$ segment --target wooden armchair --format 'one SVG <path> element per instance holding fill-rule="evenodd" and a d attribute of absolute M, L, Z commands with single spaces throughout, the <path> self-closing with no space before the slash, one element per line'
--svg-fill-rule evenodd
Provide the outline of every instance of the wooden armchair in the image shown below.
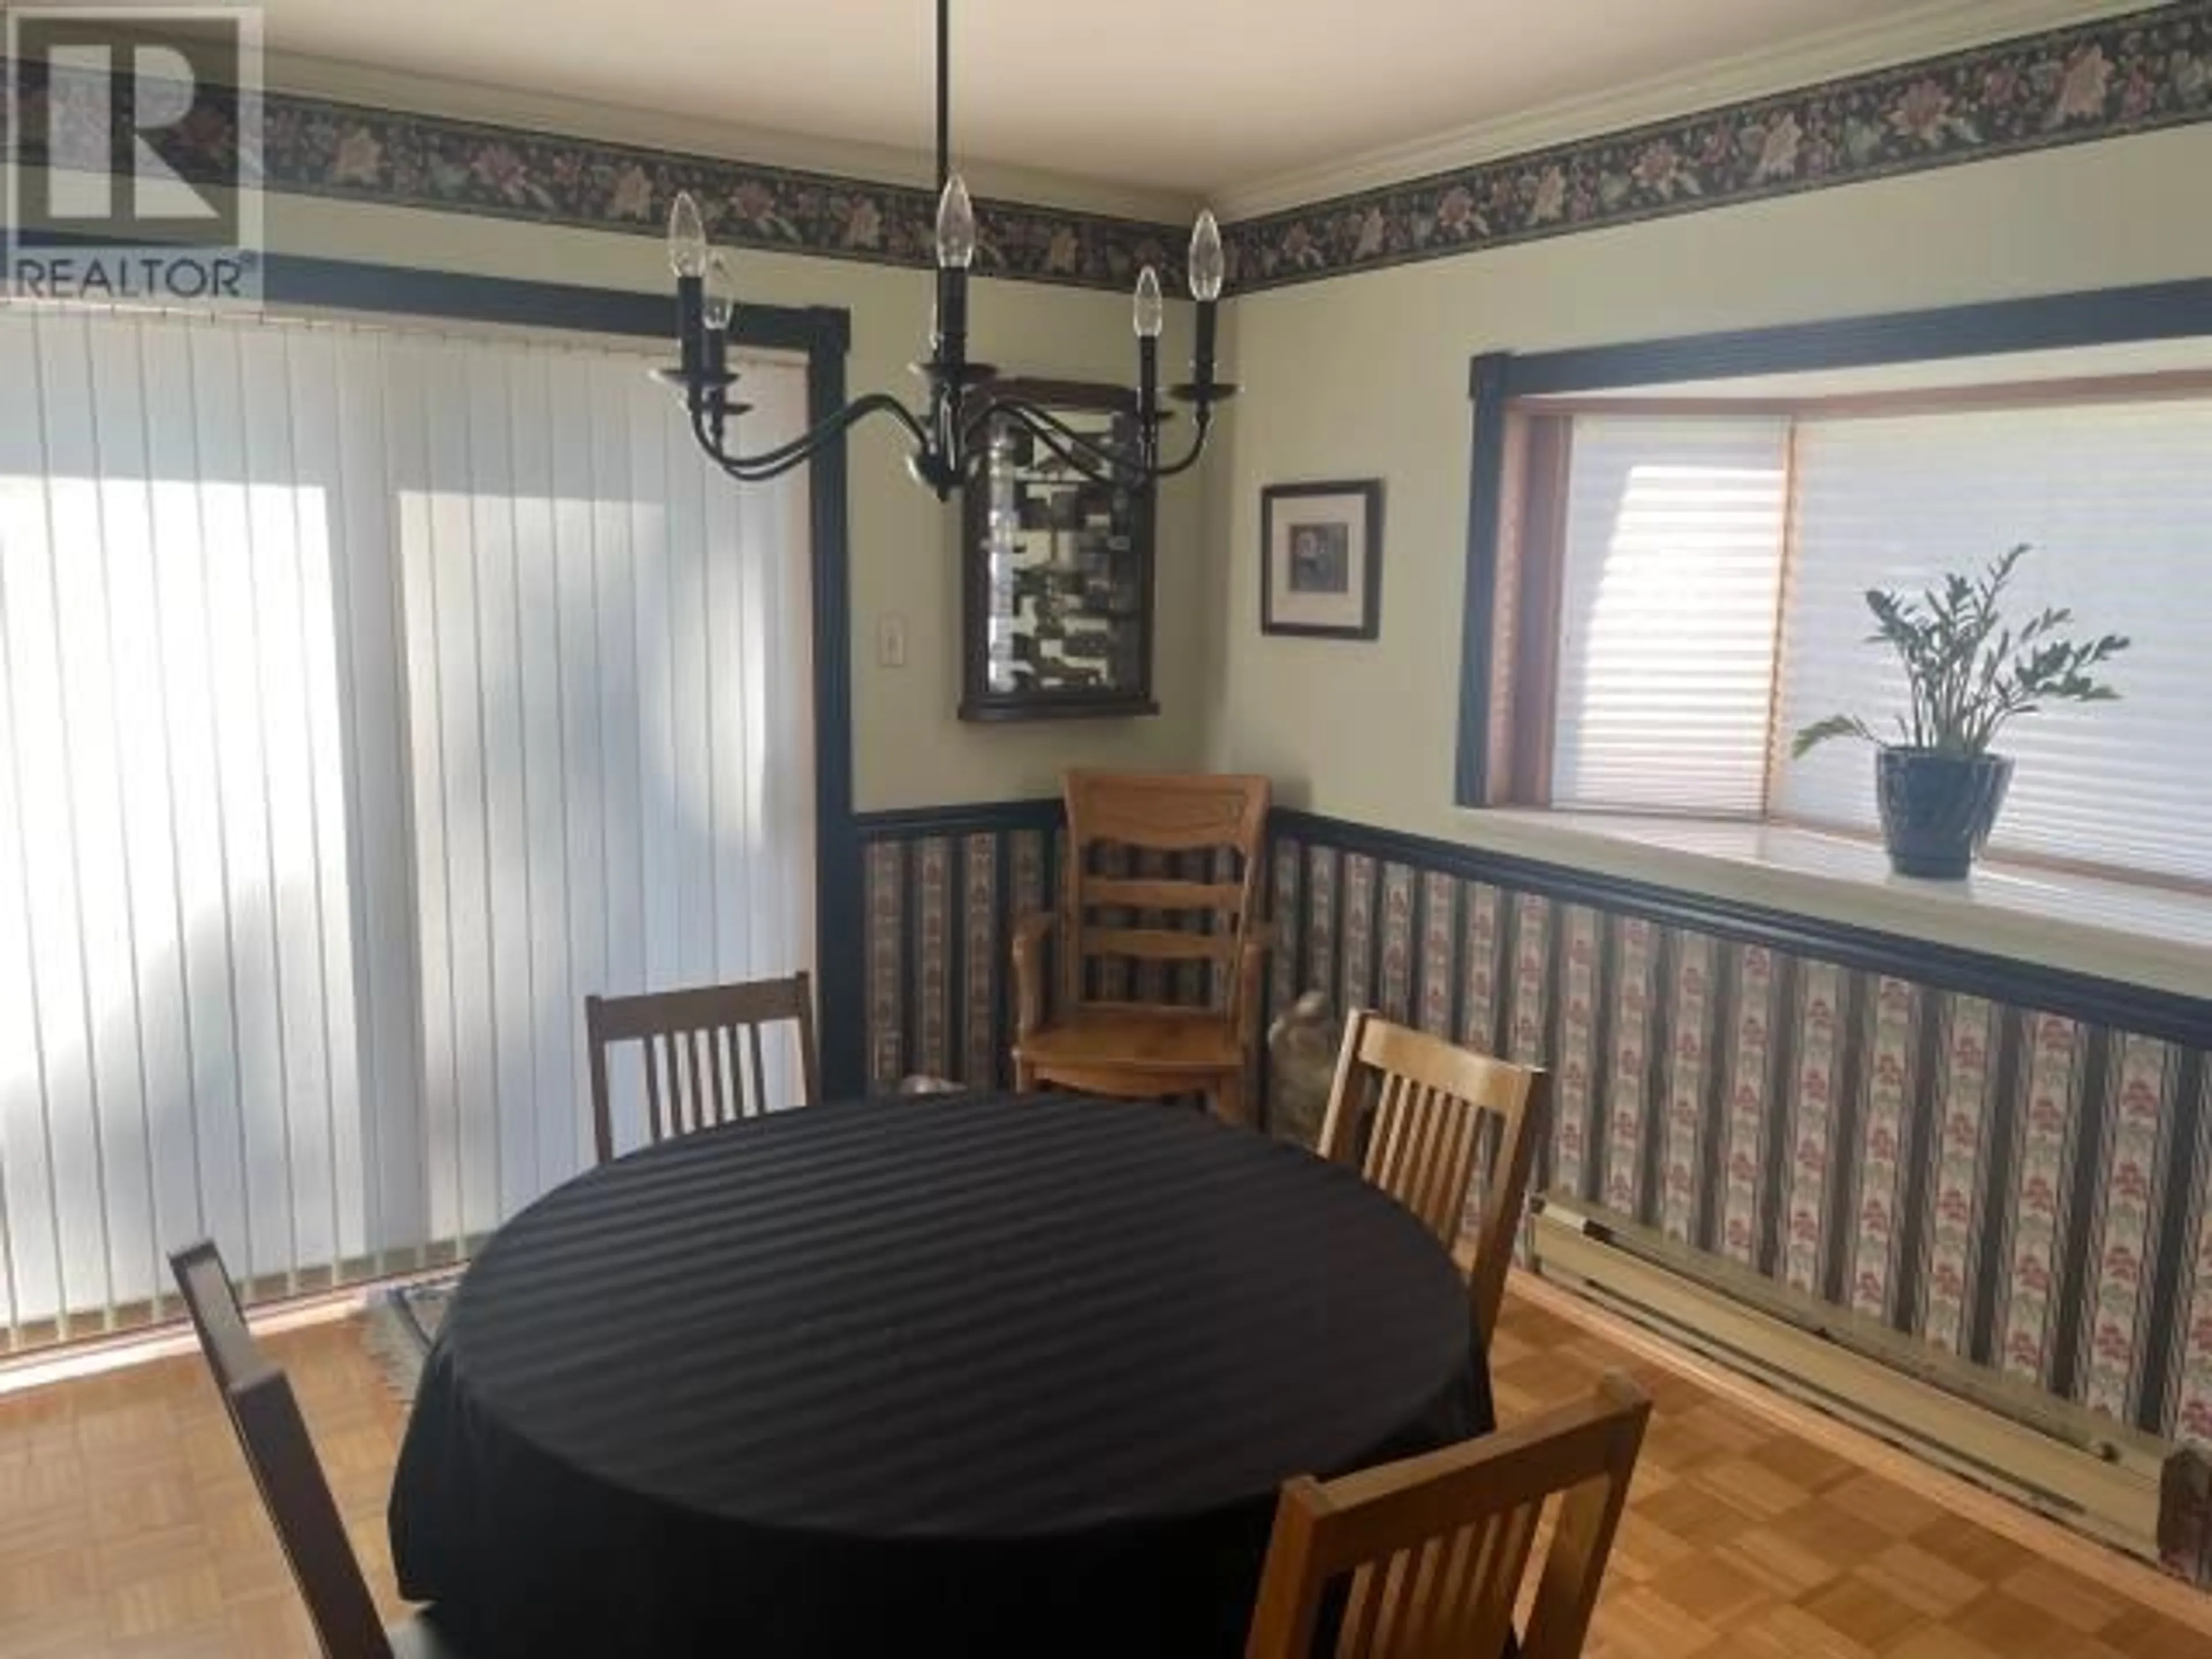
<path fill-rule="evenodd" d="M 1257 1033 L 1267 932 L 1256 918 L 1269 785 L 1256 775 L 1121 775 L 1074 771 L 1065 779 L 1067 848 L 1057 915 L 1035 914 L 1019 921 L 1012 949 L 1018 1030 L 1013 1052 L 1016 1086 L 1026 1090 L 1048 1084 L 1121 1098 L 1203 1092 L 1219 1117 L 1243 1124 L 1252 1121 L 1243 1084 Z M 1163 974 L 1200 963 L 1218 991 L 1206 1006 L 1179 1005 L 1142 996 L 1146 964 Z M 1148 854 L 1187 859 L 1209 854 L 1200 878 L 1144 871 Z M 1044 948 L 1057 928 L 1060 1000 L 1049 1007 Z M 1132 870 L 1103 874 L 1101 866 L 1123 851 L 1136 855 Z M 1217 880 L 1224 849 L 1234 878 Z M 1124 978 L 1138 988 L 1122 995 Z"/>

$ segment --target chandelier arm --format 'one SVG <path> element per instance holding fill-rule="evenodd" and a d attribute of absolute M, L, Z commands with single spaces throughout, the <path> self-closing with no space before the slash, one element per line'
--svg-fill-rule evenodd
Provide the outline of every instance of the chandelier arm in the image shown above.
<path fill-rule="evenodd" d="M 1179 461 L 1166 465 L 1154 464 L 1152 475 L 1157 478 L 1172 477 L 1189 470 L 1201 458 L 1206 444 L 1211 419 L 1211 410 L 1200 410 L 1194 414 L 1194 432 L 1192 444 L 1188 453 Z"/>
<path fill-rule="evenodd" d="M 1154 470 L 1147 461 L 1137 460 L 1074 429 L 1042 407 L 1021 399 L 1000 399 L 987 405 L 963 431 L 970 441 L 991 415 L 1008 415 L 1019 422 L 1064 462 L 1086 470 L 1101 469 L 1115 473 L 1150 477 Z"/>
<path fill-rule="evenodd" d="M 805 460 L 815 452 L 872 413 L 886 412 L 908 431 L 919 448 L 927 450 L 930 440 L 920 422 L 904 404 L 888 392 L 870 393 L 845 405 L 807 431 L 777 447 L 752 456 L 726 454 L 709 427 L 706 406 L 693 410 L 692 428 L 699 446 L 730 476 L 746 481 L 772 479 Z"/>
<path fill-rule="evenodd" d="M 1126 482 L 1144 477 L 1144 467 L 1127 458 L 1104 451 L 1056 422 L 1042 423 L 1029 418 L 1029 412 L 1015 408 L 1012 416 L 1040 445 L 1062 462 L 1092 478 Z"/>
<path fill-rule="evenodd" d="M 1112 454 L 1096 440 L 1073 428 L 1043 406 L 1023 398 L 1004 398 L 985 401 L 965 424 L 963 434 L 972 440 L 993 416 L 1010 415 L 1036 433 L 1048 431 L 1070 443 L 1091 452 L 1104 460 Z"/>
<path fill-rule="evenodd" d="M 777 477 L 811 459 L 813 454 L 837 434 L 818 428 L 757 455 L 729 455 L 721 449 L 701 417 L 694 416 L 694 435 L 703 453 L 726 475 L 740 482 L 763 482 Z"/>
<path fill-rule="evenodd" d="M 804 453 L 786 456 L 771 465 L 741 466 L 709 451 L 708 459 L 730 478 L 740 483 L 769 483 L 812 459 L 811 453 Z"/>

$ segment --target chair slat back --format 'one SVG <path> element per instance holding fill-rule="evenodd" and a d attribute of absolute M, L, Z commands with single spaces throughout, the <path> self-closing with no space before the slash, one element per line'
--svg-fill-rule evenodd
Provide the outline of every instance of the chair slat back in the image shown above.
<path fill-rule="evenodd" d="M 1342 1612 L 1334 1650 L 1339 1659 L 1487 1659 L 1502 1653 L 1528 1566 L 1542 1544 L 1542 1565 L 1519 1649 L 1524 1659 L 1570 1659 L 1582 1650 L 1650 1413 L 1650 1400 L 1624 1375 L 1606 1376 L 1590 1399 L 1504 1431 L 1326 1483 L 1300 1477 L 1283 1487 L 1248 1642 L 1246 1659 L 1310 1659 L 1331 1586 L 1343 1583 Z M 1559 1499 L 1547 1541 L 1542 1523 L 1553 1498 Z"/>
<path fill-rule="evenodd" d="M 1401 1201 L 1449 1249 L 1457 1244 L 1470 1185 L 1486 1139 L 1495 1142 L 1483 1187 L 1483 1206 L 1470 1291 L 1480 1327 L 1486 1335 L 1494 1328 L 1516 1231 L 1522 1218 L 1545 1098 L 1542 1073 L 1480 1054 L 1361 1009 L 1349 1019 L 1319 1140 L 1322 1156 L 1359 1167 L 1369 1180 Z M 1496 1122 L 1495 1134 L 1486 1136 L 1486 1121 Z"/>
<path fill-rule="evenodd" d="M 603 1164 L 615 1156 L 609 1048 L 636 1042 L 641 1048 L 647 1138 L 650 1143 L 772 1110 L 779 1103 L 769 1100 L 762 1028 L 787 1022 L 794 1025 L 803 1105 L 817 1103 L 818 1088 L 811 978 L 803 972 L 787 978 L 611 998 L 586 997 L 587 1041 L 597 1154 Z"/>
<path fill-rule="evenodd" d="M 392 1659 L 392 1650 L 285 1372 L 268 1359 L 252 1335 L 216 1245 L 205 1241 L 171 1255 L 172 1267 L 240 1443 L 327 1659 Z"/>
<path fill-rule="evenodd" d="M 1256 903 L 1269 790 L 1266 778 L 1233 775 L 1140 775 L 1074 770 L 1064 778 L 1068 852 L 1061 885 L 1060 957 L 1063 1006 L 1107 1004 L 1162 1010 L 1224 1000 L 1233 1016 L 1237 994 L 1237 964 Z M 1169 1000 L 1170 977 L 1178 978 L 1187 993 Z"/>

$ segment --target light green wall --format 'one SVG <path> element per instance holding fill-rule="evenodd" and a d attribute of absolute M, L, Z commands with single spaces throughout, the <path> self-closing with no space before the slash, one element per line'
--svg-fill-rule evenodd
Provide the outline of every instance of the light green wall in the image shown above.
<path fill-rule="evenodd" d="M 1205 519 L 1215 552 L 1207 608 L 1219 623 L 1206 683 L 1208 763 L 1272 774 L 1285 802 L 1372 823 L 1470 841 L 1485 839 L 1482 816 L 1452 808 L 1469 441 L 1468 357 L 1488 349 L 1528 351 L 2212 274 L 2212 214 L 2204 209 L 2212 167 L 2212 128 L 2197 127 L 1936 171 L 1249 295 L 1231 305 L 1225 357 L 1244 388 L 1209 465 Z M 1386 481 L 1382 634 L 1376 643 L 1267 638 L 1258 634 L 1259 491 L 1267 483 L 1371 476 Z"/>
<path fill-rule="evenodd" d="M 957 515 L 908 478 L 896 428 L 872 421 L 852 441 L 849 464 L 856 805 L 862 811 L 1055 793 L 1064 766 L 1191 767 L 1201 758 L 1200 661 L 1213 633 L 1202 619 L 1201 485 L 1194 475 L 1164 487 L 1159 509 L 1158 717 L 988 726 L 958 722 Z M 662 293 L 671 279 L 654 240 L 446 214 L 276 196 L 267 205 L 272 250 L 441 270 Z M 844 307 L 853 319 L 848 390 L 918 393 L 906 366 L 920 355 L 931 296 L 927 273 L 848 262 L 747 252 L 737 258 L 741 295 L 762 303 Z M 1129 301 L 1118 295 L 988 280 L 977 283 L 971 304 L 971 349 L 1011 374 L 1128 383 L 1136 369 Z M 877 623 L 889 614 L 905 618 L 908 665 L 895 671 L 877 666 Z M 1163 363 L 1178 367 L 1188 355 L 1188 307 L 1171 306 Z"/>
<path fill-rule="evenodd" d="M 957 516 L 906 479 L 895 432 L 872 424 L 854 440 L 849 471 L 856 803 L 862 811 L 1049 794 L 1067 765 L 1228 768 L 1270 773 L 1288 803 L 1419 832 L 1480 840 L 1480 819 L 1451 807 L 1469 420 L 1466 362 L 1483 349 L 1529 350 L 2212 273 L 2212 219 L 2199 206 L 2212 166 L 2212 128 L 2199 127 L 2063 149 L 1233 298 L 1224 308 L 1223 368 L 1243 385 L 1200 469 L 1162 488 L 1156 686 L 1164 713 L 1154 719 L 974 727 L 958 721 Z M 267 208 L 273 249 L 427 269 L 664 292 L 666 269 L 652 239 L 278 195 Z M 1263 638 L 1257 632 L 1259 489 L 1270 482 L 1371 476 L 1386 480 L 1382 635 L 1375 644 Z M 908 391 L 929 302 L 924 272 L 750 252 L 738 259 L 742 292 L 763 302 L 844 307 L 853 318 L 848 388 Z M 1127 299 L 1115 295 L 985 280 L 973 300 L 973 346 L 1010 373 L 1124 382 L 1134 370 Z M 888 615 L 906 622 L 907 666 L 877 665 L 877 626 Z M 1188 355 L 1188 307 L 1171 305 L 1164 362 L 1178 367 Z"/>

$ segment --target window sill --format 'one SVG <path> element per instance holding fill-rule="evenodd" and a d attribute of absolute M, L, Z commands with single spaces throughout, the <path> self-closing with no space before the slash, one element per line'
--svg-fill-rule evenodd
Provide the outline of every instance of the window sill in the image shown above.
<path fill-rule="evenodd" d="M 1880 846 L 1839 836 L 1777 824 L 1516 809 L 1484 809 L 1461 816 L 1466 840 L 1500 853 L 1754 903 L 1770 908 L 2195 997 L 2212 996 L 2212 896 L 2016 865 L 1986 863 L 1963 882 L 1934 882 L 1893 875 Z"/>

